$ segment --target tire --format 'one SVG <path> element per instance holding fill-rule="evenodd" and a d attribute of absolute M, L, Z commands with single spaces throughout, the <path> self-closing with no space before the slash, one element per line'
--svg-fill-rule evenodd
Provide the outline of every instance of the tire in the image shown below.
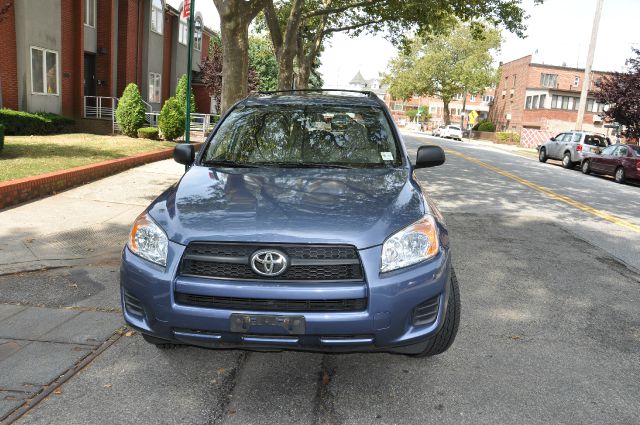
<path fill-rule="evenodd" d="M 539 161 L 543 163 L 545 163 L 546 162 L 548 158 L 546 153 L 546 149 L 543 147 L 541 147 L 539 151 Z"/>
<path fill-rule="evenodd" d="M 563 156 L 562 163 L 563 168 L 568 169 L 570 169 L 574 167 L 574 163 L 571 160 L 571 156 L 570 152 L 565 152 Z"/>
<path fill-rule="evenodd" d="M 445 319 L 440 330 L 431 338 L 423 352 L 410 355 L 418 358 L 434 356 L 441 354 L 448 350 L 453 343 L 457 334 L 460 320 L 460 313 L 461 309 L 459 287 L 456 275 L 453 267 L 451 270 L 450 291 Z"/>
<path fill-rule="evenodd" d="M 585 160 L 582 162 L 581 169 L 582 173 L 586 175 L 588 175 L 591 173 L 590 164 L 589 160 Z"/>
<path fill-rule="evenodd" d="M 624 184 L 626 180 L 625 172 L 623 167 L 618 167 L 615 172 L 614 177 L 614 178 L 617 183 Z"/>
<path fill-rule="evenodd" d="M 143 333 L 142 336 L 145 341 L 150 344 L 155 346 L 160 349 L 172 349 L 180 346 L 180 344 L 178 344 L 172 343 L 166 340 L 154 337 Z"/>

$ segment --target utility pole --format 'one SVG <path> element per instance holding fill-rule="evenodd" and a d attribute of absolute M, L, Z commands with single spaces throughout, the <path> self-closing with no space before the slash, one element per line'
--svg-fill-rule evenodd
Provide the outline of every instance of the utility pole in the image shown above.
<path fill-rule="evenodd" d="M 603 7 L 604 0 L 597 0 L 596 10 L 593 25 L 587 58 L 580 99 L 576 124 L 576 130 L 582 130 L 586 106 L 587 98 L 590 82 L 591 71 L 593 63 L 599 25 Z"/>

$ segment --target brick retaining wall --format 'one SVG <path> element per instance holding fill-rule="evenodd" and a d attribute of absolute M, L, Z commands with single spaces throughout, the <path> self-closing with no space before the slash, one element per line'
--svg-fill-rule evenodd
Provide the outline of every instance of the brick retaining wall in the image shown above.
<path fill-rule="evenodd" d="M 170 148 L 159 151 L 144 153 L 133 156 L 106 161 L 40 175 L 7 181 L 0 183 L 0 209 L 52 194 L 115 174 L 143 164 L 171 158 L 174 149 Z"/>

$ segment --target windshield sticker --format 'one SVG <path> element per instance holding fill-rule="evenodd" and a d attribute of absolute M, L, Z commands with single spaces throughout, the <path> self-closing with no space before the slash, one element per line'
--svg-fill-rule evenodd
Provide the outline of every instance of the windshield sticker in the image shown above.
<path fill-rule="evenodd" d="M 393 156 L 391 152 L 380 152 L 380 154 L 383 160 L 386 161 L 393 161 Z"/>

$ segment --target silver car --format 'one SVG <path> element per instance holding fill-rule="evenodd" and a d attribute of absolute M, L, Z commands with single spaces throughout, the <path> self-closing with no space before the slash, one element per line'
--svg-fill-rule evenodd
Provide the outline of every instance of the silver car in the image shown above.
<path fill-rule="evenodd" d="M 538 147 L 540 162 L 545 162 L 549 159 L 561 160 L 563 167 L 569 169 L 574 167 L 582 161 L 584 153 L 598 153 L 610 144 L 609 140 L 605 136 L 595 133 L 583 131 L 571 131 L 559 134 Z"/>

